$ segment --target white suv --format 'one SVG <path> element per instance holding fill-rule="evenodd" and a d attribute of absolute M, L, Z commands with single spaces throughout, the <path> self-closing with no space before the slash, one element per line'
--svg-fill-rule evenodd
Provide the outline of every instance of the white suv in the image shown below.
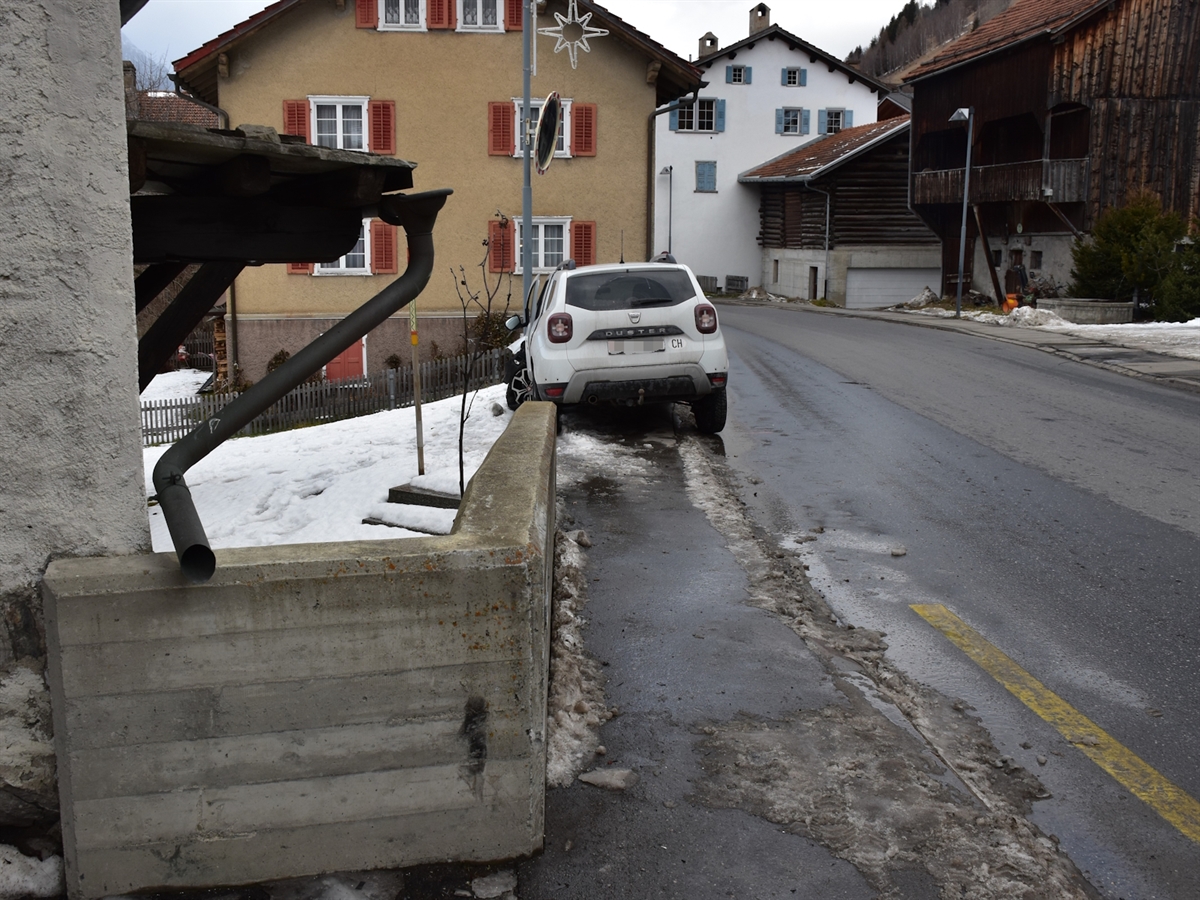
<path fill-rule="evenodd" d="M 599 265 L 576 268 L 570 260 L 534 287 L 523 314 L 509 319 L 510 330 L 525 326 L 525 338 L 514 345 L 514 357 L 508 373 L 508 403 L 514 409 L 526 399 L 548 400 L 560 405 L 608 403 L 631 406 L 654 401 L 690 402 L 700 432 L 719 433 L 726 423 L 728 358 L 714 307 L 707 301 L 692 272 L 684 265 L 657 262 Z"/>

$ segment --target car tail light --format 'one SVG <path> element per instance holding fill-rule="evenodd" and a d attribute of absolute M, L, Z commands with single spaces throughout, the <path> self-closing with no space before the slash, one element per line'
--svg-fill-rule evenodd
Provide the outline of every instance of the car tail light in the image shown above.
<path fill-rule="evenodd" d="M 573 335 L 573 325 L 571 316 L 566 313 L 558 313 L 549 317 L 547 324 L 548 339 L 553 343 L 565 343 L 570 341 Z"/>
<path fill-rule="evenodd" d="M 725 386 L 727 379 L 727 373 L 713 373 L 708 375 L 711 385 L 714 387 L 721 387 Z"/>
<path fill-rule="evenodd" d="M 716 332 L 717 328 L 717 320 L 715 309 L 711 306 L 707 304 L 700 304 L 695 307 L 695 319 L 697 330 L 702 334 L 712 334 Z"/>
<path fill-rule="evenodd" d="M 565 392 L 566 385 L 558 385 L 554 386 L 543 386 L 542 391 L 543 395 L 549 398 L 561 398 Z"/>

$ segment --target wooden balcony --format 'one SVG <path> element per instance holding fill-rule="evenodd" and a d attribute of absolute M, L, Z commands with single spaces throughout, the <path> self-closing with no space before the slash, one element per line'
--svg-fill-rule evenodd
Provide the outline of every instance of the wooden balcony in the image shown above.
<path fill-rule="evenodd" d="M 1056 204 L 1086 201 L 1090 159 L 1042 160 L 971 168 L 970 200 L 974 203 L 1045 199 Z M 916 172 L 912 177 L 912 204 L 962 203 L 963 195 L 963 169 Z"/>

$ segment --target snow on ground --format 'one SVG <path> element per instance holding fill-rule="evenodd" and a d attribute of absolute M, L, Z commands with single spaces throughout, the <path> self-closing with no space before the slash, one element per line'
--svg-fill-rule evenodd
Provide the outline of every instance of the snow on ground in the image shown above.
<path fill-rule="evenodd" d="M 388 488 L 405 484 L 457 495 L 459 484 L 457 445 L 461 397 L 423 404 L 425 476 L 418 476 L 414 409 L 407 408 L 286 432 L 227 441 L 187 472 L 186 479 L 212 547 L 219 548 L 397 538 L 427 533 L 449 533 L 456 511 L 387 503 Z M 504 404 L 504 385 L 482 389 L 475 398 L 465 433 L 465 475 L 468 482 L 513 415 Z M 149 510 L 154 551 L 172 551 L 170 536 L 158 505 Z M 144 449 L 147 496 L 154 494 L 151 479 L 153 467 L 169 446 L 158 446 Z M 361 524 L 364 518 L 378 518 L 400 528 Z"/>
<path fill-rule="evenodd" d="M 140 399 L 144 401 L 154 401 L 194 397 L 199 389 L 211 376 L 210 372 L 194 369 L 181 369 L 176 371 L 158 374 L 141 394 Z"/>
<path fill-rule="evenodd" d="M 28 857 L 12 846 L 0 844 L 0 900 L 20 900 L 24 898 L 51 898 L 65 893 L 62 857 L 55 855 L 41 861 L 35 857 Z"/>
<path fill-rule="evenodd" d="M 1103 325 L 1080 325 L 1068 322 L 1051 312 L 1020 306 L 1007 315 L 967 310 L 962 310 L 962 317 L 975 321 L 1005 327 L 1033 327 L 1076 336 L 1114 345 L 1188 359 L 1200 360 L 1200 317 L 1185 323 L 1154 322 L 1150 323 Z M 955 312 L 934 307 L 912 311 L 917 314 L 953 319 Z"/>

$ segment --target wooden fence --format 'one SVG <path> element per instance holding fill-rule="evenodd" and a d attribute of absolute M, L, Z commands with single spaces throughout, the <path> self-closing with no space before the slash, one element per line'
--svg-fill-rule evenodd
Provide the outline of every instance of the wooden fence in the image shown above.
<path fill-rule="evenodd" d="M 239 436 L 251 436 L 288 430 L 296 427 L 319 424 L 414 405 L 413 369 L 387 369 L 376 375 L 341 381 L 323 381 L 299 386 L 253 420 L 239 432 Z M 141 402 L 141 415 L 144 447 L 177 441 L 216 414 L 236 397 L 236 393 L 215 393 L 186 398 Z M 422 362 L 420 369 L 422 402 L 429 402 L 452 396 L 462 391 L 462 368 L 469 362 L 466 356 Z M 502 381 L 506 351 L 496 348 L 477 360 L 470 379 L 471 390 Z"/>

